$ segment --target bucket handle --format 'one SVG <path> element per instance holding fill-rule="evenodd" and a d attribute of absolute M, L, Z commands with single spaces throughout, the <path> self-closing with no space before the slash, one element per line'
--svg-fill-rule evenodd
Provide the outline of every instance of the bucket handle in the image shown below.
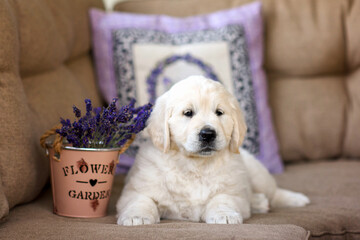
<path fill-rule="evenodd" d="M 54 141 L 52 145 L 53 148 L 55 153 L 53 157 L 54 160 L 59 162 L 60 160 L 60 155 L 63 139 L 63 137 L 59 134 L 56 131 L 56 130 L 61 129 L 62 124 L 59 124 L 48 130 L 41 136 L 40 141 L 40 145 L 45 149 L 47 148 L 46 143 L 46 139 L 50 136 L 55 135 L 55 137 Z"/>

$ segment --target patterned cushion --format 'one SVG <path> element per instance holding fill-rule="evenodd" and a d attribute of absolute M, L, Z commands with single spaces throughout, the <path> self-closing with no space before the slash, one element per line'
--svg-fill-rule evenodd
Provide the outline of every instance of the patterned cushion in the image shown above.
<path fill-rule="evenodd" d="M 248 128 L 248 132 L 243 146 L 258 157 L 272 173 L 282 172 L 282 167 L 267 101 L 265 76 L 262 67 L 262 24 L 260 11 L 262 6 L 258 3 L 254 3 L 246 6 L 206 15 L 180 19 L 166 16 L 129 14 L 125 13 L 107 13 L 94 9 L 90 12 L 93 25 L 95 60 L 101 89 L 108 101 L 114 97 L 119 97 L 121 103 L 127 103 L 131 97 L 135 97 L 140 105 L 154 100 L 174 83 L 190 75 L 201 74 L 223 83 L 227 89 L 236 96 L 244 113 Z M 131 157 L 124 155 L 119 163 L 129 167 L 142 139 L 138 138 L 137 142 L 130 149 L 127 153 Z"/>

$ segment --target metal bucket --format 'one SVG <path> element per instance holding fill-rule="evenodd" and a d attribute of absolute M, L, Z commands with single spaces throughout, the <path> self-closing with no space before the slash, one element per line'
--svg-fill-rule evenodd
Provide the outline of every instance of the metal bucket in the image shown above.
<path fill-rule="evenodd" d="M 53 196 L 53 209 L 54 213 L 63 216 L 72 217 L 89 218 L 102 217 L 106 216 L 113 183 L 116 166 L 119 155 L 119 148 L 104 149 L 82 148 L 77 148 L 69 146 L 63 146 L 60 155 L 54 156 L 54 149 L 47 143 L 47 149 L 50 160 L 52 192 Z"/>

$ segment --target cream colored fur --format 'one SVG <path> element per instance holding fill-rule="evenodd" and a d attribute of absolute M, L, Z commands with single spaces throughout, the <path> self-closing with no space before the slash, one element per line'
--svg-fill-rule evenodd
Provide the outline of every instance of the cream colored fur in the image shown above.
<path fill-rule="evenodd" d="M 160 218 L 184 220 L 223 224 L 238 224 L 250 217 L 252 213 L 267 213 L 270 207 L 301 207 L 309 203 L 309 199 L 305 195 L 278 188 L 274 179 L 256 158 L 240 147 L 246 133 L 246 125 L 236 99 L 219 83 L 200 76 L 193 76 L 175 84 L 170 90 L 161 96 L 157 100 L 147 128 L 152 141 L 144 144 L 138 154 L 136 160 L 127 177 L 126 183 L 121 196 L 117 204 L 118 218 L 117 223 L 121 225 L 132 225 L 151 224 L 160 222 Z M 203 144 L 199 139 L 199 133 L 205 126 L 215 130 L 217 135 L 209 151 L 203 150 Z M 192 111 L 192 117 L 184 115 L 185 111 Z"/>

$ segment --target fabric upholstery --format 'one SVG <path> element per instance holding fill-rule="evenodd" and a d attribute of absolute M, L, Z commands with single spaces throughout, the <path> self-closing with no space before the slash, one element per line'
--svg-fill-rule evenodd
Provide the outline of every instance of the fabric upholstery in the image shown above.
<path fill-rule="evenodd" d="M 270 89 L 270 101 L 282 157 L 287 161 L 311 160 L 327 158 L 344 157 L 360 157 L 360 129 L 358 123 L 360 119 L 359 82 L 360 51 L 359 45 L 360 33 L 358 28 L 360 5 L 357 1 L 345 0 L 320 0 L 316 1 L 308 0 L 299 1 L 295 0 L 262 0 L 266 36 L 265 41 L 265 68 L 268 76 Z M 165 14 L 180 17 L 207 13 L 240 5 L 250 2 L 250 0 L 201 0 L 197 1 L 189 0 L 152 0 L 146 1 L 123 2 L 116 5 L 115 9 L 120 11 L 153 14 Z"/>
<path fill-rule="evenodd" d="M 8 209 L 20 203 L 28 202 L 37 196 L 44 186 L 49 176 L 48 161 L 39 145 L 39 139 L 43 132 L 59 123 L 59 118 L 72 116 L 72 104 L 80 105 L 85 98 L 91 98 L 96 105 L 101 105 L 101 100 L 96 87 L 94 73 L 90 54 L 91 40 L 87 12 L 90 7 L 102 8 L 102 0 L 69 0 L 57 2 L 49 0 L 32 0 L 26 1 L 14 0 L 0 1 L 0 67 L 0 107 L 2 112 L 0 118 L 0 174 L 2 185 L 0 189 L 0 218 L 7 214 Z"/>
<path fill-rule="evenodd" d="M 360 19 L 360 14 L 357 13 L 360 11 L 360 1 L 352 1 L 351 9 L 348 9 L 345 24 L 348 30 L 345 33 L 345 37 L 347 40 L 347 50 L 345 55 L 348 66 L 347 68 L 349 73 L 347 76 L 345 89 L 348 93 L 349 99 L 348 98 L 349 103 L 347 109 L 348 113 L 346 125 L 348 126 L 346 130 L 344 142 L 344 152 L 350 156 L 354 157 L 360 155 L 359 139 L 360 139 L 359 125 L 360 121 L 360 50 L 359 44 L 360 40 L 360 30 L 358 26 Z"/>
<path fill-rule="evenodd" d="M 8 215 L 9 211 L 9 207 L 7 199 L 5 193 L 4 193 L 2 184 L 0 184 L 0 215 L 1 217 L 6 216 Z M 4 218 L 0 218 L 0 224 L 6 219 Z M 1 181 L 1 177 L 0 175 L 0 179 Z"/>
<path fill-rule="evenodd" d="M 1 30 L 0 41 L 1 46 L 8 46 L 0 48 L 0 108 L 3 112 L 0 116 L 0 125 L 7 128 L 2 127 L 0 131 L 0 175 L 1 179 L 0 196 L 0 219 L 9 212 L 9 203 L 7 197 L 8 190 L 5 189 L 8 182 L 17 181 L 11 176 L 16 169 L 16 165 L 20 164 L 15 162 L 24 157 L 23 153 L 19 155 L 17 147 L 13 144 L 9 144 L 7 140 L 17 141 L 18 146 L 29 142 L 30 138 L 26 135 L 23 132 L 26 121 L 24 114 L 28 112 L 27 107 L 20 104 L 25 100 L 23 88 L 21 86 L 21 81 L 19 77 L 16 73 L 18 69 L 17 65 L 19 52 L 18 35 L 16 31 L 16 18 L 13 9 L 13 4 L 7 1 L 2 1 L 0 4 L 0 26 Z M 29 155 L 31 151 L 27 151 L 24 155 Z M 13 119 L 18 119 L 14 124 Z M 26 128 L 27 133 L 31 129 Z"/>
<path fill-rule="evenodd" d="M 50 189 L 42 194 L 39 199 L 32 203 L 17 207 L 11 211 L 8 221 L 0 226 L 0 239 L 49 239 L 53 238 L 86 239 L 248 239 L 271 239 L 286 240 L 290 239 L 299 240 L 303 240 L 308 239 L 309 232 L 298 226 L 286 224 L 276 225 L 251 224 L 237 225 L 211 225 L 203 223 L 194 223 L 182 221 L 162 221 L 161 224 L 132 227 L 117 226 L 116 222 L 115 213 L 115 205 L 121 191 L 123 185 L 124 175 L 116 176 L 113 190 L 109 205 L 109 215 L 103 218 L 87 219 L 79 219 L 62 217 L 52 214 L 52 202 Z"/>
<path fill-rule="evenodd" d="M 108 217 L 96 219 L 78 219 L 58 217 L 52 213 L 51 194 L 49 187 L 35 202 L 13 208 L 5 222 L 0 224 L 0 239 L 46 239 L 63 237 L 85 239 L 110 237 L 115 238 L 128 238 L 137 236 L 151 239 L 162 237 L 172 239 L 176 236 L 180 238 L 249 239 L 306 239 L 310 230 L 312 239 L 360 239 L 359 174 L 359 126 L 360 30 L 358 26 L 360 18 L 360 2 L 352 0 L 263 0 L 266 35 L 265 65 L 270 81 L 270 98 L 283 157 L 290 161 L 341 156 L 356 156 L 356 161 L 315 162 L 289 165 L 283 174 L 276 177 L 280 186 L 303 192 L 309 196 L 312 202 L 308 207 L 294 209 L 277 209 L 265 215 L 255 215 L 243 225 L 236 226 L 210 225 L 196 223 L 164 221 L 160 224 L 133 228 L 115 226 L 115 204 L 122 187 L 123 177 L 118 175 L 111 200 Z M 37 143 L 42 132 L 57 123 L 59 116 L 71 116 L 71 105 L 80 105 L 86 96 L 100 103 L 95 86 L 93 68 L 89 54 L 90 38 L 86 8 L 103 6 L 100 0 L 64 0 L 60 1 L 46 0 L 0 0 L 0 126 L 0 218 L 9 214 L 9 207 L 29 201 L 36 197 L 48 178 L 48 163 Z M 144 0 L 119 4 L 118 9 L 131 12 L 154 13 L 165 13 L 175 16 L 187 16 L 219 10 L 247 3 L 252 0 Z"/>
<path fill-rule="evenodd" d="M 116 225 L 116 214 L 115 205 L 123 187 L 124 175 L 116 176 L 112 194 L 109 205 L 109 214 L 106 218 L 90 219 L 80 219 L 60 217 L 52 213 L 52 202 L 50 188 L 45 192 L 35 202 L 18 207 L 11 211 L 8 221 L 1 225 L 0 238 L 6 237 L 16 239 L 20 239 L 26 236 L 46 239 L 57 236 L 68 237 L 78 237 L 82 239 L 108 238 L 133 239 L 145 238 L 150 239 L 162 238 L 167 239 L 185 238 L 196 239 L 244 239 L 305 239 L 307 231 L 311 232 L 310 239 L 359 239 L 360 235 L 360 186 L 359 182 L 360 162 L 356 161 L 328 161 L 300 164 L 294 164 L 286 167 L 285 172 L 275 177 L 280 187 L 303 192 L 309 196 L 311 204 L 302 208 L 276 209 L 267 214 L 255 214 L 242 225 L 209 225 L 202 223 L 181 222 L 162 220 L 161 224 L 135 227 L 122 227 Z"/>
<path fill-rule="evenodd" d="M 284 174 L 277 175 L 276 179 L 280 187 L 305 193 L 311 200 L 311 204 L 303 208 L 283 209 L 276 209 L 269 214 L 261 215 L 257 215 L 250 219 L 247 223 L 252 224 L 292 224 L 303 227 L 311 232 L 311 236 L 315 239 L 340 239 L 345 239 L 360 239 L 360 180 L 359 176 L 360 170 L 360 161 L 339 160 L 333 161 L 327 159 L 326 161 L 308 163 L 294 164 L 286 167 Z"/>

